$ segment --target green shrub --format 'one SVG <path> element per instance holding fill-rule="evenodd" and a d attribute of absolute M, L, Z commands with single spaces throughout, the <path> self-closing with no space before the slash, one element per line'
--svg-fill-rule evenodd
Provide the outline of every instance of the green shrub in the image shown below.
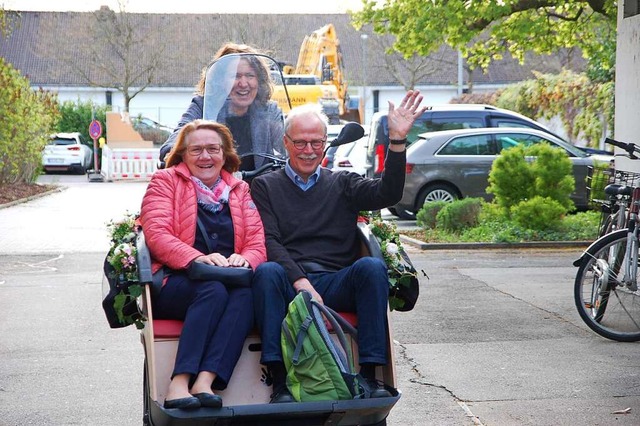
<path fill-rule="evenodd" d="M 437 213 L 436 217 L 437 227 L 455 233 L 461 232 L 462 230 L 476 226 L 479 222 L 479 216 L 484 201 L 480 198 L 465 198 L 448 203 Z"/>
<path fill-rule="evenodd" d="M 435 229 L 437 222 L 436 217 L 438 213 L 445 206 L 450 203 L 444 201 L 432 201 L 424 204 L 422 208 L 420 209 L 416 215 L 416 221 L 417 225 L 423 228 L 428 229 Z"/>
<path fill-rule="evenodd" d="M 567 212 L 574 209 L 574 204 L 570 197 L 575 188 L 575 179 L 573 175 L 573 165 L 570 159 L 566 154 L 563 149 L 552 147 L 547 144 L 537 144 L 526 149 L 526 155 L 533 156 L 536 158 L 530 165 L 531 170 L 534 177 L 534 184 L 533 195 L 545 198 L 549 198 L 556 201 L 565 208 Z"/>
<path fill-rule="evenodd" d="M 89 127 L 93 118 L 100 121 L 103 129 L 106 129 L 106 112 L 109 107 L 102 105 L 98 105 L 91 101 L 82 101 L 78 98 L 75 102 L 67 100 L 60 104 L 59 108 L 60 112 L 60 118 L 55 129 L 59 132 L 80 132 L 88 142 L 92 140 L 89 134 Z M 106 137 L 104 131 L 102 136 Z"/>
<path fill-rule="evenodd" d="M 579 137 L 587 139 L 587 146 L 598 148 L 606 128 L 613 129 L 614 119 L 614 81 L 596 82 L 589 79 L 586 74 L 576 74 L 571 71 L 565 70 L 557 74 L 541 74 L 534 71 L 535 79 L 525 81 L 508 86 L 499 93 L 495 105 L 502 108 L 513 110 L 537 120 L 543 118 L 560 117 L 564 130 L 570 140 L 575 140 Z"/>
<path fill-rule="evenodd" d="M 486 192 L 494 194 L 494 202 L 508 213 L 511 206 L 515 205 L 524 199 L 530 198 L 532 193 L 534 178 L 532 171 L 525 157 L 526 154 L 524 146 L 517 146 L 503 151 L 494 161 L 488 178 L 489 184 Z"/>
<path fill-rule="evenodd" d="M 35 181 L 40 172 L 42 155 L 42 151 L 58 117 L 58 113 L 56 96 L 40 89 L 36 91 L 31 88 L 28 80 L 0 56 L 0 184 L 25 183 L 30 183 Z"/>
<path fill-rule="evenodd" d="M 553 199 L 565 208 L 565 212 L 570 211 L 575 207 L 570 197 L 575 187 L 575 182 L 572 172 L 572 162 L 562 149 L 549 146 L 548 144 L 537 144 L 526 147 L 518 146 L 503 150 L 493 164 L 489 176 L 489 185 L 486 191 L 495 195 L 494 201 L 506 214 L 511 215 L 511 208 L 523 201 L 532 199 L 537 196 Z"/>
<path fill-rule="evenodd" d="M 523 201 L 515 206 L 511 207 L 511 218 L 517 225 L 525 229 L 538 230 L 546 230 L 557 229 L 560 225 L 563 216 L 566 212 L 566 207 L 562 205 L 557 201 L 549 197 L 536 196 L 532 199 Z"/>
<path fill-rule="evenodd" d="M 508 220 L 491 212 L 496 206 L 492 204 L 484 203 L 480 217 L 480 223 L 472 228 L 465 229 L 460 233 L 451 233 L 440 228 L 432 229 L 424 229 L 421 235 L 410 235 L 427 242 L 440 242 L 444 243 L 467 242 L 512 243 L 530 241 L 593 241 L 597 233 L 600 216 L 598 212 L 592 211 L 568 214 L 563 217 L 557 229 L 535 230 L 523 228 L 512 220 Z"/>

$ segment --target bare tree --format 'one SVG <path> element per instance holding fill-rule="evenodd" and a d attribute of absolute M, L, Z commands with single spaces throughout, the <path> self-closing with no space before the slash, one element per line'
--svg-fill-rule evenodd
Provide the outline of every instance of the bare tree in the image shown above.
<path fill-rule="evenodd" d="M 90 46 L 92 56 L 108 59 L 93 61 L 86 66 L 76 68 L 77 72 L 91 85 L 102 87 L 113 87 L 123 94 L 125 112 L 129 112 L 129 106 L 132 99 L 152 84 L 158 84 L 157 71 L 165 63 L 165 54 L 169 37 L 162 37 L 162 32 L 148 20 L 142 19 L 133 19 L 134 15 L 126 13 L 124 1 L 119 1 L 119 9 L 117 13 L 105 7 L 94 13 L 95 23 L 91 28 L 90 33 L 92 42 Z M 93 78 L 97 75 L 105 76 L 107 80 L 100 81 Z"/>
<path fill-rule="evenodd" d="M 168 44 L 173 39 L 167 36 L 171 31 L 172 21 L 167 21 L 163 15 L 155 14 L 133 14 L 126 11 L 126 0 L 118 0 L 119 10 L 114 11 L 105 6 L 92 13 L 71 13 L 51 14 L 49 19 L 42 23 L 40 30 L 45 35 L 39 38 L 46 41 L 36 48 L 40 56 L 54 61 L 59 65 L 52 73 L 73 73 L 85 84 L 95 87 L 102 87 L 120 92 L 124 99 L 124 110 L 128 113 L 131 100 L 151 85 L 161 85 L 168 81 L 167 71 L 176 59 L 168 56 Z M 61 34 L 70 39 L 61 44 L 56 34 Z"/>
<path fill-rule="evenodd" d="M 442 66 L 450 67 L 455 65 L 451 60 L 446 58 L 451 58 L 451 53 L 446 51 L 444 46 L 440 49 L 427 57 L 414 54 L 408 58 L 393 49 L 394 37 L 373 35 L 368 38 L 379 48 L 376 50 L 386 52 L 386 54 L 381 56 L 382 66 L 394 79 L 398 83 L 408 90 L 413 88 L 421 82 L 425 81 L 428 77 L 441 71 Z M 465 67 L 468 77 L 468 82 L 470 82 L 471 74 L 471 70 L 467 67 Z"/>
<path fill-rule="evenodd" d="M 233 15 L 226 15 L 220 22 L 219 34 L 226 40 L 241 44 L 247 44 L 258 48 L 266 54 L 277 55 L 284 45 L 290 43 L 287 38 L 286 31 L 280 30 L 282 21 L 280 17 L 270 14 L 263 14 L 259 15 L 251 14 L 235 14 Z"/>

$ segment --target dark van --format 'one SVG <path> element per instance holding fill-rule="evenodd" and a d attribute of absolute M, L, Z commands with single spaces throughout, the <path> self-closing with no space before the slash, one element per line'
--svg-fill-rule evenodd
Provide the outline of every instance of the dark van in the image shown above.
<path fill-rule="evenodd" d="M 458 129 L 498 127 L 516 127 L 531 128 L 545 132 L 561 138 L 539 123 L 522 115 L 512 111 L 488 105 L 474 104 L 447 104 L 449 105 L 432 106 L 427 109 L 421 117 L 417 119 L 407 138 L 409 144 L 418 139 L 418 135 L 425 132 Z M 367 159 L 366 164 L 371 165 L 367 170 L 367 177 L 379 177 L 382 172 L 389 142 L 387 118 L 387 112 L 374 114 L 371 123 L 367 145 Z"/>

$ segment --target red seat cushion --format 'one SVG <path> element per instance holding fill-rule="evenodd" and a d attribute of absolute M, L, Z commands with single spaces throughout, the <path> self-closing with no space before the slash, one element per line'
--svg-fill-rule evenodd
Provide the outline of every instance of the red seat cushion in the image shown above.
<path fill-rule="evenodd" d="M 154 338 L 177 338 L 180 336 L 183 324 L 183 322 L 178 320 L 155 319 L 153 322 Z"/>
<path fill-rule="evenodd" d="M 154 338 L 179 338 L 182 328 L 183 322 L 178 320 L 155 319 L 153 320 Z M 346 319 L 349 323 L 355 327 L 357 327 L 357 318 L 355 313 L 340 313 L 341 316 Z M 332 330 L 331 324 L 327 324 L 329 330 Z M 258 335 L 257 330 L 251 333 Z"/>
<path fill-rule="evenodd" d="M 357 317 L 355 313 L 343 312 L 339 312 L 339 315 L 343 318 L 350 324 L 354 327 L 357 327 Z M 328 323 L 325 319 L 325 324 L 326 324 L 329 331 L 330 331 L 334 330 L 330 323 Z"/>

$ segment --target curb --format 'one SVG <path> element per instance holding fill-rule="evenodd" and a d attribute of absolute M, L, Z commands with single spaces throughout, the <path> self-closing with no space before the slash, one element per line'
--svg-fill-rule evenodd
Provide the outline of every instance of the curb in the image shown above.
<path fill-rule="evenodd" d="M 400 234 L 400 240 L 406 243 L 421 250 L 454 250 L 477 249 L 511 249 L 528 248 L 532 249 L 553 248 L 574 248 L 585 249 L 594 241 L 539 241 L 515 243 L 485 243 L 481 242 L 477 243 L 428 243 Z"/>
<path fill-rule="evenodd" d="M 9 207 L 20 204 L 49 195 L 54 193 L 63 191 L 68 187 L 64 186 L 57 186 L 57 187 L 48 191 L 37 194 L 10 202 L 2 204 L 0 204 L 0 209 L 8 208 Z"/>

